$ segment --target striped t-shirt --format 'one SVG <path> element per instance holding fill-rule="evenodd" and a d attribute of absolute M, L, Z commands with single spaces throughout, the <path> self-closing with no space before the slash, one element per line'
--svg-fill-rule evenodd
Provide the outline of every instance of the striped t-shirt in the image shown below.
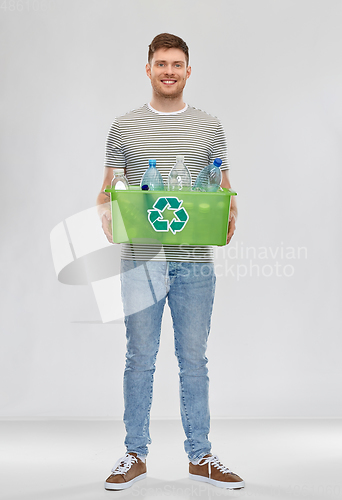
<path fill-rule="evenodd" d="M 139 185 L 142 177 L 148 166 L 149 159 L 156 159 L 156 164 L 166 186 L 169 172 L 176 162 L 176 155 L 182 155 L 194 181 L 200 171 L 217 157 L 222 159 L 221 171 L 229 169 L 225 135 L 222 125 L 218 119 L 199 109 L 186 105 L 181 111 L 165 113 L 154 110 L 149 104 L 145 104 L 141 107 L 133 110 L 115 119 L 109 131 L 106 143 L 106 152 L 105 167 L 114 168 L 125 168 L 126 176 L 130 185 Z M 211 246 L 165 245 L 156 246 L 152 245 L 123 244 L 121 254 L 123 259 L 136 260 L 152 260 L 198 262 L 211 262 L 213 258 L 213 251 Z"/>

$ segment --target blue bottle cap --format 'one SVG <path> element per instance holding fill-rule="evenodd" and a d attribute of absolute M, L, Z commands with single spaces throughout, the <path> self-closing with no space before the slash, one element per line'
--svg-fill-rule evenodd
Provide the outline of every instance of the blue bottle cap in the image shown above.
<path fill-rule="evenodd" d="M 149 162 L 149 167 L 156 167 L 156 160 L 154 159 L 150 159 Z"/>
<path fill-rule="evenodd" d="M 213 163 L 215 166 L 220 167 L 222 163 L 222 160 L 220 158 L 216 158 Z"/>
<path fill-rule="evenodd" d="M 141 186 L 141 189 L 144 190 L 149 190 L 149 186 L 146 184 L 145 184 Z"/>

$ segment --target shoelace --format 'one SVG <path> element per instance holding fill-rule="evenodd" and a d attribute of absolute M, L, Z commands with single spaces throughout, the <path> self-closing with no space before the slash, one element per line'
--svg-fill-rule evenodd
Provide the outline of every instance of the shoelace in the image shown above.
<path fill-rule="evenodd" d="M 212 466 L 216 468 L 221 472 L 224 474 L 230 473 L 231 474 L 235 474 L 229 468 L 224 466 L 219 460 L 218 456 L 216 455 L 212 455 L 210 456 L 202 459 L 200 464 L 198 465 L 203 465 L 208 464 L 208 468 L 209 476 L 211 476 L 211 468 Z"/>
<path fill-rule="evenodd" d="M 132 466 L 133 464 L 138 462 L 137 458 L 136 457 L 132 455 L 127 453 L 126 455 L 118 460 L 111 471 L 113 475 L 115 475 L 126 474 Z"/>

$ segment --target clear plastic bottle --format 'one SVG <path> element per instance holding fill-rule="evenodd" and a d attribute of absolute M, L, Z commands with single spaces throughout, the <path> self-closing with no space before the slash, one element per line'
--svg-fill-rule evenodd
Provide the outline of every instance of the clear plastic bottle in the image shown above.
<path fill-rule="evenodd" d="M 213 163 L 208 165 L 201 170 L 197 177 L 193 187 L 193 191 L 215 192 L 219 189 L 221 182 L 221 171 L 219 167 L 222 163 L 222 160 L 220 158 L 216 158 Z"/>
<path fill-rule="evenodd" d="M 186 166 L 184 162 L 184 156 L 178 155 L 176 158 L 176 163 L 169 173 L 168 178 L 168 191 L 191 191 L 191 176 L 190 172 Z"/>
<path fill-rule="evenodd" d="M 115 190 L 125 190 L 129 189 L 129 184 L 124 174 L 124 169 L 122 168 L 115 168 L 113 172 L 114 176 L 112 180 L 111 185 Z"/>
<path fill-rule="evenodd" d="M 149 168 L 145 172 L 141 180 L 140 187 L 143 188 L 143 186 L 148 186 L 147 190 L 164 190 L 164 185 L 162 177 L 160 173 L 156 167 L 156 159 L 149 159 Z"/>

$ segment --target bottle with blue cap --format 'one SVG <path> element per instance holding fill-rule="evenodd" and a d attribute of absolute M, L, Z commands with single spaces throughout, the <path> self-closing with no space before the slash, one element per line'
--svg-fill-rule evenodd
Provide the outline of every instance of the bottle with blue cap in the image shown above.
<path fill-rule="evenodd" d="M 164 185 L 162 177 L 160 173 L 156 167 L 156 159 L 149 159 L 149 168 L 145 172 L 141 180 L 140 187 L 144 190 L 164 190 Z"/>
<path fill-rule="evenodd" d="M 220 167 L 223 161 L 219 158 L 216 158 L 213 163 L 208 165 L 201 170 L 197 177 L 193 187 L 193 191 L 211 192 L 215 192 L 219 189 L 221 182 L 221 172 Z"/>

